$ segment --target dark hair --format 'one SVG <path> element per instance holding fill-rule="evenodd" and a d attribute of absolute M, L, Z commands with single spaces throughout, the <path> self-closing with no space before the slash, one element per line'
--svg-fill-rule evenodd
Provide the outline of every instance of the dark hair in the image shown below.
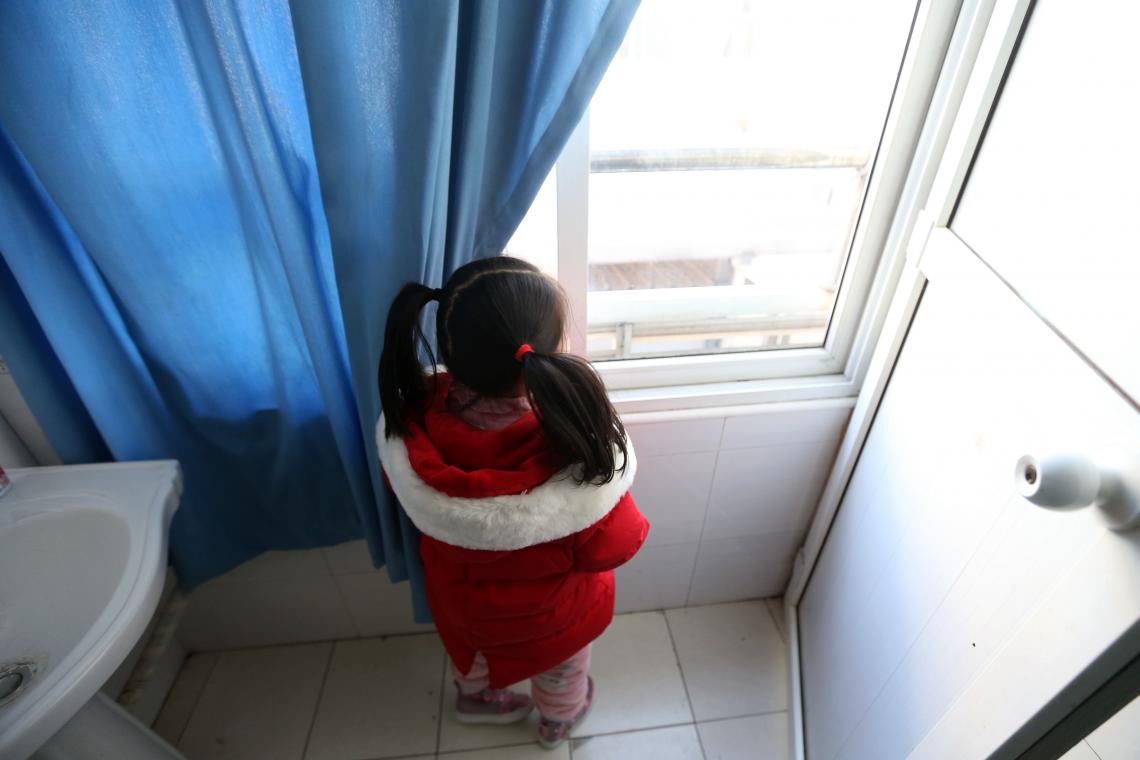
<path fill-rule="evenodd" d="M 586 359 L 561 351 L 567 312 L 566 298 L 559 284 L 526 261 L 502 256 L 476 260 L 459 268 L 439 291 L 415 282 L 404 285 L 389 310 L 379 370 L 379 389 L 388 437 L 408 435 L 408 417 L 422 413 L 427 401 L 429 380 L 419 360 L 421 347 L 432 365 L 437 363 L 420 325 L 420 312 L 428 302 L 438 299 L 436 334 L 439 356 L 454 378 L 479 394 L 493 397 L 510 395 L 519 385 L 520 378 L 552 451 L 565 465 L 579 465 L 574 477 L 580 482 L 605 483 L 626 467 L 627 447 L 624 428 L 606 393 L 601 379 Z M 521 345 L 529 344 L 534 352 L 515 357 Z M 614 449 L 622 454 L 620 467 Z"/>

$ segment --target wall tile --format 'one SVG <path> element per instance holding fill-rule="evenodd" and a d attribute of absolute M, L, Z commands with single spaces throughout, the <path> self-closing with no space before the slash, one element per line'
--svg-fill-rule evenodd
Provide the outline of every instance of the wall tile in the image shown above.
<path fill-rule="evenodd" d="M 4 416 L 0 412 L 0 460 L 9 471 L 18 468 L 37 466 L 37 462 L 20 437 L 12 428 Z"/>
<path fill-rule="evenodd" d="M 663 609 L 684 606 L 687 598 L 697 556 L 698 542 L 684 544 L 644 547 L 630 562 L 616 569 L 616 611 L 623 612 Z"/>
<path fill-rule="evenodd" d="M 645 457 L 639 459 L 637 475 L 631 492 L 640 510 L 650 521 L 651 529 L 647 539 L 647 546 L 674 544 L 698 541 L 700 537 L 716 460 L 715 451 L 687 454 Z"/>
<path fill-rule="evenodd" d="M 787 632 L 786 615 L 784 597 L 766 597 L 765 602 L 781 636 L 786 641 L 787 639 Z"/>
<path fill-rule="evenodd" d="M 178 638 L 191 651 L 200 651 L 351 638 L 356 637 L 356 630 L 334 581 L 326 572 L 324 576 L 257 582 L 209 582 L 194 590 L 178 630 Z"/>
<path fill-rule="evenodd" d="M 431 624 L 415 624 L 413 617 L 410 585 L 406 582 L 394 583 L 389 580 L 386 570 L 381 569 L 369 572 L 335 576 L 334 580 L 339 587 L 351 618 L 359 636 L 378 636 L 394 634 L 428 632 L 435 630 Z"/>
<path fill-rule="evenodd" d="M 627 425 L 627 431 L 634 444 L 638 458 L 661 455 L 707 451 L 716 451 L 719 445 L 724 419 L 720 417 L 649 423 L 634 423 Z"/>
<path fill-rule="evenodd" d="M 629 564 L 618 571 L 617 607 L 625 612 L 693 604 L 782 594 L 794 553 L 813 512 L 849 410 L 845 408 L 788 411 L 628 425 L 639 457 L 639 473 L 632 492 L 652 525 L 645 549 Z M 423 631 L 411 619 L 408 584 L 391 584 L 383 570 L 374 570 L 364 541 L 358 540 L 322 549 L 266 553 L 194 591 L 180 631 L 180 640 L 195 651 Z"/>
<path fill-rule="evenodd" d="M 373 565 L 370 553 L 365 540 L 361 539 L 343 543 L 322 549 L 325 559 L 330 571 L 335 575 L 343 575 L 355 573 L 368 573 L 376 570 Z"/>
<path fill-rule="evenodd" d="M 703 533 L 704 540 L 725 538 L 742 535 L 783 532 L 802 533 L 806 530 L 834 459 L 835 441 L 722 451 L 719 455 Z"/>
<path fill-rule="evenodd" d="M 703 541 L 699 548 L 688 605 L 698 605 L 749 599 L 755 599 L 782 595 L 790 577 L 793 557 L 799 546 L 796 533 L 779 533 Z"/>
<path fill-rule="evenodd" d="M 329 572 L 320 549 L 277 551 L 266 551 L 213 580 L 212 583 L 236 583 L 301 579 L 329 576 Z"/>
<path fill-rule="evenodd" d="M 733 416 L 727 418 L 720 447 L 727 450 L 763 446 L 778 446 L 824 440 L 832 440 L 841 437 L 848 421 L 853 401 L 849 404 L 845 400 L 842 407 L 800 410 L 794 409 Z"/>

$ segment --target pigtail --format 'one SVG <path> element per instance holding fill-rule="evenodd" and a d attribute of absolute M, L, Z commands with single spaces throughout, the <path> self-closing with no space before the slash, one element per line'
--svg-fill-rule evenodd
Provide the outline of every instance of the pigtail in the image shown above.
<path fill-rule="evenodd" d="M 405 436 L 409 432 L 407 416 L 422 409 L 427 395 L 424 370 L 421 364 L 419 352 L 421 345 L 434 364 L 434 355 L 420 325 L 420 314 L 425 305 L 436 298 L 437 291 L 419 283 L 412 282 L 405 285 L 396 296 L 389 310 L 386 323 L 384 345 L 381 356 L 378 375 L 379 393 L 384 416 L 386 437 Z"/>
<path fill-rule="evenodd" d="M 601 484 L 611 481 L 617 472 L 625 472 L 627 449 L 625 430 L 607 395 L 602 381 L 590 364 L 579 356 L 566 353 L 541 354 L 520 349 L 517 359 L 523 363 L 522 372 L 529 399 L 551 448 L 565 461 L 580 464 L 580 469 L 574 477 L 581 483 Z M 620 467 L 615 450 L 621 453 Z"/>

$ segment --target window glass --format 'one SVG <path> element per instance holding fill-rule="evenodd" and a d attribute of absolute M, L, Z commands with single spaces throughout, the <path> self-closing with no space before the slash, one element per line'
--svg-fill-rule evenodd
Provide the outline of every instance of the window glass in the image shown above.
<path fill-rule="evenodd" d="M 590 168 L 588 214 L 588 351 L 591 359 L 687 355 L 823 344 L 915 9 L 913 0 L 787 2 L 783 0 L 643 0 L 626 38 L 591 103 L 589 123 Z"/>

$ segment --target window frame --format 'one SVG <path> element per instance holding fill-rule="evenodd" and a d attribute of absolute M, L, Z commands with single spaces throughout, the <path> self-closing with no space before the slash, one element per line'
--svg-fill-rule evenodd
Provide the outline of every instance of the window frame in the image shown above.
<path fill-rule="evenodd" d="M 921 200 L 929 189 L 932 162 L 936 159 L 921 139 L 939 105 L 936 92 L 945 57 L 953 52 L 951 42 L 962 0 L 919 0 L 859 214 L 824 345 L 705 355 L 602 360 L 594 362 L 620 412 L 636 412 L 854 396 L 858 391 L 905 257 L 905 249 Z M 556 163 L 557 275 L 570 301 L 569 350 L 585 356 L 587 330 L 589 147 L 589 114 L 588 110 L 568 141 Z"/>

